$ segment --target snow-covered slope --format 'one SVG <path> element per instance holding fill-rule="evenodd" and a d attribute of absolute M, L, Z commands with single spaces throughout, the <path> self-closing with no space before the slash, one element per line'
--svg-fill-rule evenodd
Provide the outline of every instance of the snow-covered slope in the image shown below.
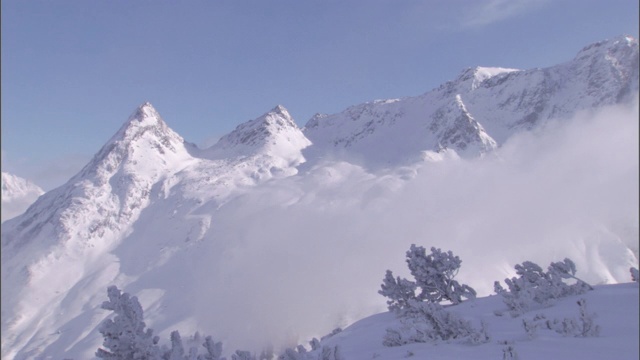
<path fill-rule="evenodd" d="M 631 360 L 639 358 L 638 338 L 639 334 L 638 317 L 638 283 L 627 283 L 623 284 L 598 286 L 594 290 L 579 296 L 573 296 L 560 300 L 554 306 L 526 313 L 516 318 L 507 315 L 497 316 L 494 312 L 504 312 L 505 307 L 500 296 L 487 297 L 469 301 L 446 309 L 470 322 L 474 328 L 479 329 L 483 321 L 491 340 L 484 344 L 474 345 L 464 341 L 434 341 L 430 343 L 416 343 L 391 347 L 383 346 L 383 338 L 388 328 L 399 328 L 401 324 L 393 313 L 385 312 L 361 320 L 321 342 L 322 347 L 337 348 L 344 359 L 357 360 L 371 359 L 392 360 L 407 358 L 414 359 L 436 359 L 440 360 L 453 359 L 468 360 L 485 359 L 504 359 L 504 353 L 510 346 L 518 357 L 505 357 L 509 359 L 552 359 L 591 360 L 610 359 Z M 541 326 L 531 339 L 523 326 L 523 319 L 532 323 L 535 316 L 543 316 L 547 320 L 562 320 L 569 318 L 580 319 L 579 306 L 575 303 L 580 299 L 586 299 L 588 314 L 595 314 L 592 325 L 601 327 L 599 336 L 591 337 L 567 336 Z M 310 352 L 311 357 L 320 351 Z"/>
<path fill-rule="evenodd" d="M 1 222 L 14 217 L 24 212 L 38 197 L 44 193 L 42 189 L 30 181 L 11 174 L 6 172 L 2 172 L 2 201 Z"/>
<path fill-rule="evenodd" d="M 461 168 L 438 167 L 441 162 L 424 160 L 492 158 L 484 155 L 505 149 L 507 161 L 517 143 L 536 142 L 520 133 L 555 116 L 570 118 L 578 111 L 614 104 L 637 108 L 638 41 L 624 37 L 586 47 L 573 61 L 552 68 L 517 71 L 512 69 L 480 68 L 465 70 L 457 79 L 421 96 L 356 105 L 337 115 L 317 115 L 301 130 L 282 105 L 241 125 L 209 149 L 198 149 L 168 127 L 150 103 L 143 104 L 78 174 L 61 187 L 45 193 L 23 214 L 2 224 L 2 357 L 19 359 L 44 358 L 91 358 L 101 339 L 95 328 L 107 314 L 100 308 L 107 286 L 114 285 L 141 298 L 148 323 L 163 337 L 176 328 L 187 334 L 197 329 L 224 341 L 227 348 L 287 343 L 369 313 L 383 301 L 370 299 L 392 253 L 402 254 L 408 241 L 421 237 L 436 241 L 448 234 L 465 248 L 486 247 L 502 234 L 497 230 L 480 239 L 469 229 L 523 227 L 512 215 L 519 213 L 529 226 L 516 247 L 531 249 L 530 237 L 540 233 L 550 257 L 566 249 L 579 257 L 574 259 L 592 279 L 602 282 L 619 282 L 638 257 L 625 244 L 638 234 L 634 197 L 614 192 L 636 179 L 637 165 L 630 161 L 626 145 L 634 143 L 629 131 L 602 139 L 614 153 L 599 151 L 618 167 L 567 191 L 554 190 L 563 178 L 530 182 L 530 177 L 516 177 L 518 186 L 502 181 L 509 195 L 504 199 L 490 196 L 490 187 L 500 181 L 486 176 L 501 171 L 500 160 L 473 163 Z M 570 204 L 595 204 L 594 214 L 574 220 L 571 206 L 540 204 L 550 216 L 517 211 L 538 201 L 534 191 L 540 187 L 577 197 L 555 196 Z M 509 260 L 494 255 L 491 265 L 474 258 L 469 261 L 487 269 L 477 277 L 504 276 Z M 539 157 L 532 156 L 524 173 L 550 171 L 539 164 L 563 161 L 534 146 Z M 494 204 L 519 207 L 510 210 L 506 219 L 487 219 L 483 225 L 479 214 L 500 208 Z M 439 223 L 454 224 L 455 233 L 427 233 Z M 461 182 L 438 181 L 440 173 L 465 178 Z M 603 199 L 594 198 L 593 183 L 604 184 Z M 590 166 L 603 166 L 599 156 L 589 157 Z M 464 171 L 481 175 L 471 183 Z M 606 226 L 619 223 L 625 235 Z M 482 164 L 490 168 L 486 173 L 472 169 Z M 630 126 L 625 119 L 611 124 Z M 340 294 L 331 290 L 340 283 Z M 567 218 L 557 221 L 555 213 Z"/>

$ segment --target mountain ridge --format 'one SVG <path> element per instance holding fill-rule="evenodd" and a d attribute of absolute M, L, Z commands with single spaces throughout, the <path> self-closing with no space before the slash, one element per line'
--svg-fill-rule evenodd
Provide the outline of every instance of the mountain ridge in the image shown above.
<path fill-rule="evenodd" d="M 491 153 L 515 134 L 538 126 L 551 118 L 566 118 L 578 111 L 626 101 L 626 91 L 637 92 L 638 40 L 617 38 L 585 50 L 579 58 L 551 68 L 524 70 L 478 67 L 464 70 L 458 78 L 419 96 L 376 101 L 355 105 L 337 114 L 313 116 L 302 129 L 297 126 L 287 109 L 280 105 L 253 120 L 245 122 L 207 149 L 198 149 L 171 130 L 150 103 L 143 103 L 78 174 L 64 185 L 45 194 L 23 214 L 2 224 L 2 293 L 13 294 L 2 302 L 3 357 L 29 358 L 43 352 L 60 356 L 66 351 L 85 355 L 97 338 L 90 331 L 104 316 L 98 307 L 107 283 L 136 290 L 152 309 L 159 330 L 197 322 L 185 308 L 167 300 L 182 297 L 171 290 L 178 288 L 196 298 L 196 290 L 175 279 L 162 283 L 169 273 L 182 281 L 194 276 L 191 268 L 198 262 L 206 264 L 209 278 L 223 284 L 226 260 L 236 258 L 238 245 L 228 239 L 216 237 L 225 229 L 225 218 L 217 219 L 220 210 L 257 197 L 257 205 L 263 204 L 262 191 L 277 198 L 277 209 L 295 201 L 312 202 L 317 193 L 302 186 L 297 193 L 279 198 L 279 179 L 296 185 L 302 175 L 337 184 L 351 174 L 376 184 L 370 189 L 375 195 L 387 180 L 391 188 L 402 182 L 390 176 L 395 170 L 410 180 L 416 164 L 427 158 L 462 157 L 473 158 Z M 232 229 L 227 231 L 239 237 L 248 229 Z M 271 224 L 259 219 L 257 232 Z M 329 159 L 338 164 L 325 167 L 318 165 Z M 49 335 L 66 328 L 68 333 Z M 327 184 L 325 192 L 336 191 Z M 331 200 L 322 206 L 331 209 Z M 606 84 L 601 89 L 592 84 Z"/>

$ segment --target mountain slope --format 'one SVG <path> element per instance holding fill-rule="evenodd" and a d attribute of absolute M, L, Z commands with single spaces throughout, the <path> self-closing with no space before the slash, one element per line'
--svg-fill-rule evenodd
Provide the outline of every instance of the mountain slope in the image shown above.
<path fill-rule="evenodd" d="M 6 220 L 14 217 L 24 212 L 38 197 L 44 193 L 42 189 L 33 183 L 27 180 L 2 171 L 2 222 Z"/>
<path fill-rule="evenodd" d="M 210 225 L 211 212 L 247 187 L 269 178 L 295 173 L 295 165 L 303 161 L 299 150 L 308 144 L 282 106 L 249 123 L 243 129 L 253 127 L 269 130 L 253 137 L 249 143 L 234 142 L 228 139 L 240 136 L 237 131 L 222 139 L 219 146 L 203 151 L 187 143 L 166 125 L 152 105 L 146 102 L 136 110 L 122 127 L 80 172 L 64 185 L 45 194 L 22 216 L 7 222 L 2 228 L 2 244 L 3 294 L 16 294 L 2 301 L 3 320 L 3 345 L 3 357 L 31 358 L 52 340 L 41 333 L 45 329 L 58 328 L 83 318 L 89 326 L 100 309 L 93 309 L 93 315 L 83 311 L 81 306 L 62 313 L 56 310 L 65 303 L 80 301 L 76 296 L 96 298 L 106 283 L 128 284 L 140 277 L 182 270 L 168 270 L 162 265 L 179 249 L 184 250 L 194 241 L 202 240 Z M 149 253 L 146 262 L 141 262 L 140 251 L 157 245 L 160 251 Z M 57 343 L 71 346 L 75 341 L 61 336 Z M 235 156 L 216 159 L 219 149 Z M 154 225 L 159 219 L 165 219 L 165 226 Z M 44 353 L 61 351 L 57 344 L 56 351 L 46 347 Z"/>
<path fill-rule="evenodd" d="M 471 232 L 480 214 L 506 201 L 488 196 L 490 189 L 473 187 L 481 179 L 468 178 L 457 188 L 435 181 L 435 193 L 419 187 L 430 185 L 449 168 L 422 159 L 487 158 L 525 130 L 539 126 L 554 116 L 566 117 L 607 104 L 630 104 L 629 92 L 637 94 L 638 41 L 622 37 L 586 48 L 573 61 L 551 68 L 520 71 L 496 68 L 466 69 L 457 79 L 421 96 L 356 105 L 339 114 L 316 116 L 301 130 L 282 105 L 241 125 L 209 149 L 197 149 L 169 128 L 150 103 L 142 104 L 76 177 L 42 196 L 23 214 L 2 225 L 2 356 L 24 360 L 40 356 L 90 358 L 101 341 L 95 328 L 107 314 L 99 308 L 108 285 L 115 285 L 139 297 L 150 325 L 163 336 L 175 328 L 186 334 L 196 329 L 215 335 L 229 348 L 243 347 L 243 340 L 260 347 L 270 340 L 279 345 L 334 324 L 352 321 L 380 304 L 369 299 L 391 253 L 374 239 L 392 238 L 389 249 L 401 255 L 405 241 L 423 238 L 435 241 L 444 234 L 429 234 L 425 229 L 436 227 L 439 219 L 455 224 L 456 235 L 475 248 L 494 241 L 492 237 L 477 239 Z M 587 273 L 600 281 L 621 282 L 620 269 L 637 260 L 617 232 L 599 228 L 593 239 L 584 239 L 594 228 L 612 221 L 609 213 L 575 221 L 568 210 L 563 224 L 541 233 L 554 240 L 563 236 L 568 224 L 582 227 L 577 235 L 552 249 L 574 249 Z M 525 177 L 514 186 L 506 182 L 510 199 L 523 199 L 510 213 L 526 212 L 529 192 L 537 186 Z M 634 172 L 625 162 L 617 173 L 603 174 L 603 184 L 626 184 Z M 515 226 L 510 216 L 482 226 L 499 229 Z M 486 274 L 504 273 L 504 263 L 484 264 Z M 336 294 L 328 290 L 357 276 L 356 283 Z M 492 162 L 469 162 L 470 166 L 490 165 L 484 176 L 501 169 Z M 621 219 L 631 235 L 637 234 L 637 220 Z M 466 209 L 475 197 L 483 201 L 471 214 Z M 565 206 L 544 204 L 550 214 Z M 540 170 L 540 159 L 532 156 L 533 170 Z M 628 210 L 628 193 L 619 207 Z M 316 306 L 309 309 L 303 299 L 310 299 Z M 324 307 L 340 298 L 339 307 Z M 542 216 L 527 214 L 528 223 Z M 388 225 L 388 217 L 401 217 Z"/>
<path fill-rule="evenodd" d="M 355 159 L 371 167 L 384 167 L 404 161 L 414 161 L 420 152 L 426 150 L 437 151 L 449 147 L 465 157 L 481 155 L 502 144 L 515 133 L 538 126 L 549 119 L 568 118 L 579 111 L 630 101 L 632 94 L 638 91 L 638 40 L 627 36 L 593 44 L 582 49 L 572 61 L 544 69 L 522 70 L 478 67 L 464 70 L 456 79 L 420 96 L 388 100 L 380 100 L 351 107 L 340 113 L 331 115 L 317 115 L 308 121 L 304 129 L 305 135 L 314 143 L 313 154 L 328 153 L 349 159 Z"/>

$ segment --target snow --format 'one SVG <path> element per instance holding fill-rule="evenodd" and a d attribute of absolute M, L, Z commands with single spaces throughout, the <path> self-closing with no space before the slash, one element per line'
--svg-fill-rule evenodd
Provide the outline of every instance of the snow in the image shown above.
<path fill-rule="evenodd" d="M 387 328 L 397 327 L 399 323 L 394 314 L 386 312 L 368 317 L 357 322 L 330 338 L 322 342 L 322 346 L 339 346 L 345 359 L 377 359 L 381 360 L 409 358 L 424 359 L 501 359 L 505 348 L 509 345 L 514 348 L 520 359 L 578 359 L 582 360 L 597 359 L 637 359 L 639 355 L 638 340 L 639 333 L 638 318 L 638 283 L 625 283 L 616 285 L 602 285 L 585 294 L 562 299 L 554 306 L 526 313 L 515 318 L 508 315 L 496 316 L 494 312 L 506 309 L 500 296 L 492 296 L 466 301 L 459 305 L 446 308 L 446 310 L 458 314 L 479 328 L 481 320 L 486 323 L 491 340 L 487 343 L 478 345 L 452 342 L 417 343 L 394 347 L 386 347 L 382 345 L 382 339 Z M 539 328 L 534 339 L 529 339 L 522 325 L 522 319 L 531 320 L 540 313 L 550 320 L 570 317 L 579 318 L 576 301 L 582 298 L 586 299 L 588 312 L 596 314 L 594 322 L 602 328 L 600 336 L 586 338 L 582 337 L 564 336 L 546 328 Z"/>
<path fill-rule="evenodd" d="M 290 113 L 281 105 L 241 125 L 207 149 L 196 148 L 170 129 L 150 103 L 142 104 L 81 172 L 64 185 L 43 195 L 22 215 L 2 223 L 2 358 L 91 358 L 102 341 L 95 327 L 109 314 L 100 308 L 110 284 L 141 298 L 147 324 L 164 340 L 177 328 L 184 338 L 197 330 L 225 343 L 225 350 L 290 346 L 383 310 L 385 301 L 376 293 L 386 269 L 402 269 L 402 256 L 411 242 L 451 250 L 462 258 L 461 281 L 474 287 L 482 297 L 492 293 L 492 281 L 513 275 L 512 264 L 528 260 L 544 263 L 572 257 L 582 278 L 597 284 L 627 282 L 629 266 L 638 265 L 638 159 L 637 42 L 615 40 L 592 54 L 552 68 L 527 70 L 476 68 L 421 96 L 371 102 L 350 107 L 339 114 L 315 116 L 303 129 L 297 127 Z M 378 333 L 395 320 L 386 313 L 359 322 L 327 341 L 343 341 L 345 358 L 402 357 L 410 351 L 444 357 L 472 356 L 476 350 L 490 358 L 500 358 L 503 346 L 495 343 L 474 347 L 458 345 L 411 345 L 402 349 L 383 348 Z M 549 333 L 534 341 L 523 340 L 517 320 L 495 317 L 496 296 L 455 308 L 475 321 L 487 316 L 500 341 L 513 339 L 520 358 L 534 358 L 541 345 L 566 353 L 586 339 L 564 339 Z M 621 327 L 631 331 L 625 335 L 609 325 L 621 320 L 620 312 L 637 302 L 637 285 L 600 286 L 586 296 L 603 321 L 602 347 L 637 338 L 637 306 Z M 547 310 L 577 314 L 574 299 Z M 603 299 L 622 304 L 610 311 Z M 589 86 L 595 79 L 603 86 Z"/>
<path fill-rule="evenodd" d="M 30 181 L 6 172 L 2 172 L 2 206 L 1 221 L 3 222 L 8 219 L 12 218 L 23 213 L 38 197 L 44 193 L 42 189 Z"/>

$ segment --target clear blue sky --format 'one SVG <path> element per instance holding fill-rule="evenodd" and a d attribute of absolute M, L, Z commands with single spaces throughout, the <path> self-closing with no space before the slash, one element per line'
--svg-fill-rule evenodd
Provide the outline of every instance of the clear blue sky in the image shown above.
<path fill-rule="evenodd" d="M 523 68 L 544 67 L 570 60 L 586 44 L 623 34 L 638 36 L 638 0 L 459 0 L 437 1 L 395 0 L 246 0 L 203 1 L 123 0 L 96 1 L 78 0 L 5 0 L 1 1 L 2 169 L 36 182 L 47 190 L 63 183 L 89 160 L 143 101 L 150 101 L 172 128 L 188 141 L 203 145 L 234 129 L 238 124 L 257 117 L 279 104 L 285 105 L 301 127 L 315 112 L 336 113 L 351 105 L 376 99 L 419 95 L 456 76 L 464 68 L 478 65 Z"/>

